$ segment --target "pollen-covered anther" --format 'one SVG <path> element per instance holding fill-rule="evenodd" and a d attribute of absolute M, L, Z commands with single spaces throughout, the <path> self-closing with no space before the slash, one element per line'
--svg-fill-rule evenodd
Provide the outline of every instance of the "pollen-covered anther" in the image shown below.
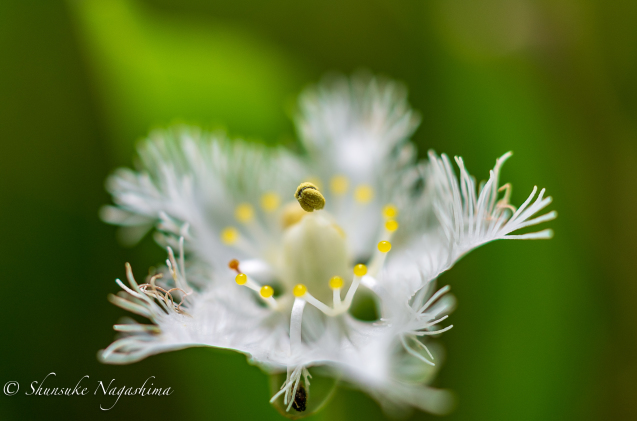
<path fill-rule="evenodd" d="M 305 182 L 300 184 L 297 188 L 294 196 L 298 201 L 302 209 L 308 212 L 312 212 L 315 210 L 319 210 L 324 208 L 325 204 L 325 199 L 318 189 L 313 183 Z"/>
<path fill-rule="evenodd" d="M 378 243 L 378 250 L 382 253 L 386 253 L 390 251 L 391 249 L 391 243 L 388 241 L 382 241 Z"/>
<path fill-rule="evenodd" d="M 307 292 L 307 287 L 303 284 L 297 284 L 293 289 L 293 294 L 294 296 L 299 298 L 304 296 Z"/>
<path fill-rule="evenodd" d="M 263 285 L 265 286 L 262 286 L 259 292 L 261 296 L 262 297 L 266 299 L 273 297 L 274 291 L 272 287 L 268 285 Z"/>

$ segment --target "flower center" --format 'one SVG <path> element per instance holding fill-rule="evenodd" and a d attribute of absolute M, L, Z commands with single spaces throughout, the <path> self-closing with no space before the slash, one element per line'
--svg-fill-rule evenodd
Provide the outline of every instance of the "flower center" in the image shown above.
<path fill-rule="evenodd" d="M 272 308 L 284 312 L 292 307 L 295 298 L 302 298 L 329 316 L 335 316 L 348 310 L 358 287 L 369 269 L 363 264 L 354 265 L 350 254 L 344 231 L 328 211 L 313 212 L 325 208 L 325 199 L 314 183 L 304 182 L 299 185 L 294 195 L 298 202 L 285 205 L 280 212 L 282 226 L 284 230 L 280 247 L 276 246 L 268 252 L 268 261 L 275 270 L 275 280 L 281 282 L 283 289 L 281 296 L 274 297 L 274 289 L 268 285 L 262 285 L 248 274 L 243 273 L 237 260 L 231 260 L 229 268 L 237 272 L 236 283 L 252 289 Z M 369 261 L 371 276 L 375 276 L 380 270 L 391 247 L 389 240 L 398 227 L 396 220 L 398 210 L 392 205 L 386 205 L 382 212 L 386 223 L 377 250 Z M 251 228 L 256 237 L 262 232 L 256 222 L 256 216 L 252 206 L 248 204 L 240 204 L 235 211 L 235 218 L 247 228 Z M 227 227 L 221 233 L 221 241 L 251 255 L 251 244 L 243 238 L 235 227 Z M 266 193 L 262 198 L 262 209 L 268 213 L 274 212 L 280 203 L 279 197 L 272 193 Z M 364 185 L 354 189 L 354 200 L 363 205 L 373 197 L 373 189 Z M 347 187 L 347 178 L 335 177 L 330 185 L 335 195 L 343 195 Z M 332 307 L 323 303 L 332 301 Z M 347 291 L 344 298 L 340 292 Z"/>
<path fill-rule="evenodd" d="M 329 285 L 330 279 L 337 277 L 347 279 L 351 277 L 351 265 L 345 237 L 343 230 L 334 223 L 327 212 L 323 211 L 319 213 L 306 214 L 300 221 L 287 229 L 284 235 L 282 259 L 282 280 L 288 290 L 292 291 L 293 286 L 300 283 L 306 285 L 315 297 L 322 301 L 327 301 L 332 295 Z"/>

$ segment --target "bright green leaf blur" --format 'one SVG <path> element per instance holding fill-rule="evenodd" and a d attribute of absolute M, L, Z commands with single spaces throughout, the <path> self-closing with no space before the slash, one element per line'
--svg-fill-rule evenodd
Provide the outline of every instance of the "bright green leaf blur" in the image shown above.
<path fill-rule="evenodd" d="M 271 143 L 290 133 L 290 124 L 283 107 L 308 80 L 300 65 L 274 45 L 261 40 L 255 35 L 219 21 L 202 19 L 198 17 L 174 18 L 156 12 L 139 2 L 122 0 L 96 0 L 92 1 L 71 1 L 83 39 L 85 49 L 96 78 L 98 90 L 104 101 L 106 125 L 111 131 L 115 149 L 129 160 L 132 153 L 132 141 L 146 134 L 150 126 L 163 126 L 175 122 L 203 125 L 212 129 L 223 129 L 252 138 L 260 138 Z"/>

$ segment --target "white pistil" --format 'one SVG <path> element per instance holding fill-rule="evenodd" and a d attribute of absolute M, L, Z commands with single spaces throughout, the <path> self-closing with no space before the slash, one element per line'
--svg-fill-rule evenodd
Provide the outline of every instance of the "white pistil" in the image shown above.
<path fill-rule="evenodd" d="M 376 250 L 370 262 L 370 274 L 373 276 L 377 276 L 380 271 L 382 268 L 386 259 L 387 253 L 383 253 Z"/>
<path fill-rule="evenodd" d="M 341 288 L 335 288 L 337 289 L 333 289 L 333 305 L 334 309 L 340 309 L 340 308 L 342 305 L 341 301 L 341 297 L 340 292 L 341 294 Z"/>
<path fill-rule="evenodd" d="M 383 266 L 386 259 L 387 254 L 391 248 L 391 243 L 388 241 L 380 241 L 375 252 L 370 264 L 370 272 L 371 276 L 375 276 L 379 273 Z"/>
<path fill-rule="evenodd" d="M 353 280 L 343 302 L 340 295 L 343 283 L 343 280 L 339 277 L 333 277 L 330 281 L 330 286 L 333 290 L 333 309 L 314 297 L 303 285 L 303 290 L 299 290 L 300 294 L 297 294 L 296 290 L 300 285 L 295 288 L 295 296 L 302 298 L 308 303 L 312 305 L 328 316 L 335 317 L 348 311 L 351 305 L 354 296 L 363 276 L 367 273 L 367 269 L 365 265 L 360 264 L 355 266 Z"/>
<path fill-rule="evenodd" d="M 343 311 L 346 311 L 351 305 L 352 301 L 357 289 L 360 284 L 362 276 L 357 276 L 355 275 L 348 291 L 343 302 Z"/>
<path fill-rule="evenodd" d="M 278 305 L 276 301 L 273 297 L 267 297 L 269 298 L 264 298 L 264 299 L 272 309 L 278 309 Z"/>
<path fill-rule="evenodd" d="M 307 300 L 300 298 L 296 298 L 294 302 L 293 307 L 291 312 L 290 327 L 290 355 L 293 355 L 295 350 L 298 351 L 298 349 L 301 345 L 301 335 L 302 321 L 303 311 Z"/>
<path fill-rule="evenodd" d="M 314 297 L 308 292 L 306 292 L 303 299 L 327 315 L 333 317 L 339 314 L 339 311 L 331 308 Z"/>

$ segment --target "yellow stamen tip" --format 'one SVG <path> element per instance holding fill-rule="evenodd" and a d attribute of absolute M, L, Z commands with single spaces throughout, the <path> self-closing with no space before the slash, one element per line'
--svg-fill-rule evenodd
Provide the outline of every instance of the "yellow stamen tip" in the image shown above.
<path fill-rule="evenodd" d="M 374 195 L 374 191 L 372 187 L 368 185 L 361 185 L 356 188 L 354 193 L 354 197 L 357 202 L 363 204 L 367 204 L 373 199 Z"/>
<path fill-rule="evenodd" d="M 336 195 L 342 195 L 346 193 L 348 189 L 349 185 L 349 181 L 347 177 L 340 175 L 341 176 L 336 176 L 331 179 L 330 184 L 330 188 L 332 192 Z"/>
<path fill-rule="evenodd" d="M 386 253 L 390 251 L 391 249 L 391 243 L 387 241 L 382 241 L 378 243 L 378 250 L 383 253 Z"/>
<path fill-rule="evenodd" d="M 343 287 L 344 282 L 342 278 L 338 276 L 335 276 L 330 279 L 329 284 L 330 288 L 334 290 L 337 289 L 339 289 Z"/>
<path fill-rule="evenodd" d="M 294 202 L 290 202 L 284 206 L 281 213 L 281 222 L 284 229 L 289 227 L 301 221 L 302 219 L 307 213 L 296 204 Z"/>
<path fill-rule="evenodd" d="M 301 297 L 305 295 L 307 291 L 307 287 L 303 284 L 297 284 L 293 289 L 293 293 L 295 297 Z"/>
<path fill-rule="evenodd" d="M 235 217 L 238 221 L 243 223 L 250 222 L 254 217 L 254 210 L 251 205 L 246 203 L 242 203 L 236 207 L 235 212 Z"/>
<path fill-rule="evenodd" d="M 324 208 L 325 204 L 325 200 L 323 196 L 318 189 L 313 183 L 305 182 L 300 184 L 297 188 L 294 196 L 298 201 L 303 210 L 307 212 L 312 212 L 315 210 L 319 210 Z"/>
<path fill-rule="evenodd" d="M 391 219 L 387 221 L 386 220 L 385 227 L 386 229 L 391 232 L 396 231 L 399 227 L 399 223 L 395 220 Z"/>
<path fill-rule="evenodd" d="M 233 227 L 227 227 L 222 231 L 221 235 L 221 239 L 224 244 L 231 245 L 235 243 L 238 239 L 239 237 L 239 233 L 237 229 Z"/>
<path fill-rule="evenodd" d="M 354 270 L 353 271 L 355 276 L 361 277 L 367 274 L 367 267 L 363 264 L 357 264 L 354 268 Z"/>
<path fill-rule="evenodd" d="M 280 199 L 279 195 L 273 192 L 269 192 L 264 194 L 261 198 L 261 206 L 263 210 L 267 212 L 271 212 L 275 210 L 279 207 L 280 203 Z"/>
<path fill-rule="evenodd" d="M 269 298 L 273 296 L 274 292 L 273 288 L 271 286 L 265 285 L 261 287 L 260 291 L 260 295 L 264 298 Z"/>
<path fill-rule="evenodd" d="M 245 285 L 247 282 L 247 275 L 243 274 L 245 273 L 241 273 L 236 276 L 235 280 L 238 285 Z"/>
<path fill-rule="evenodd" d="M 390 204 L 387 205 L 383 207 L 383 215 L 387 218 L 395 218 L 398 214 L 398 209 L 394 206 Z"/>

